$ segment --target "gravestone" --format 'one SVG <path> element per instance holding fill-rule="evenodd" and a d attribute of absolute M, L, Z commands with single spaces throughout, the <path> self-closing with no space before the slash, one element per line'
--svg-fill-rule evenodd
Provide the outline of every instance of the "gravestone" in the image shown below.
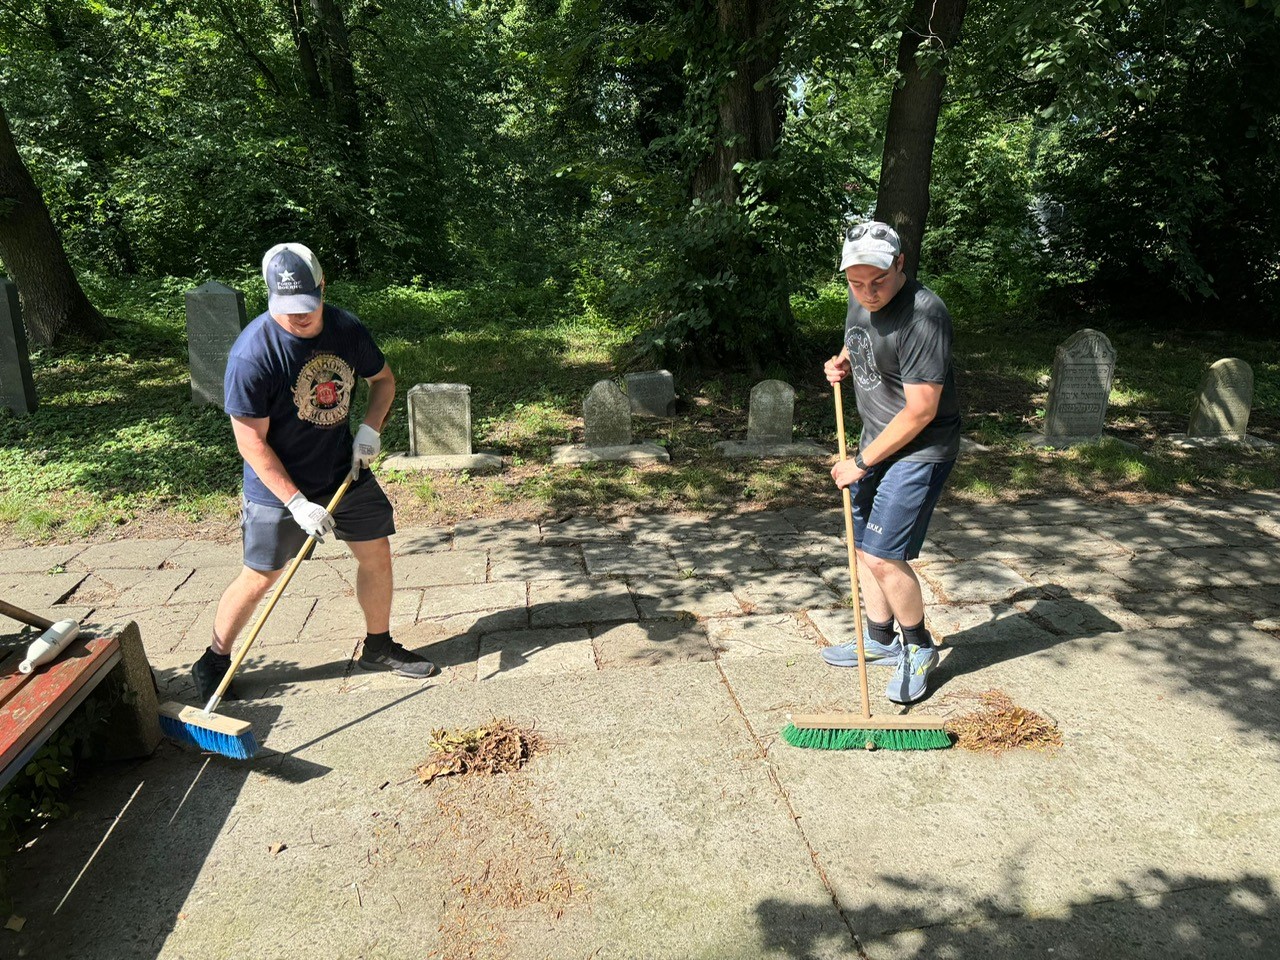
<path fill-rule="evenodd" d="M 408 391 L 407 398 L 410 439 L 409 456 L 470 455 L 471 449 L 470 386 L 462 384 L 417 384 Z"/>
<path fill-rule="evenodd" d="M 614 381 L 602 380 L 593 386 L 583 404 L 584 430 L 584 443 L 559 446 L 552 449 L 553 463 L 572 464 L 599 461 L 666 462 L 670 459 L 667 451 L 661 446 L 651 443 L 632 444 L 631 402 Z"/>
<path fill-rule="evenodd" d="M 1198 397 L 1192 410 L 1187 433 L 1187 437 L 1224 437 L 1239 439 L 1246 437 L 1254 390 L 1254 378 L 1250 365 L 1242 360 L 1229 358 L 1220 360 L 1211 365 L 1201 381 Z"/>
<path fill-rule="evenodd" d="M 627 396 L 630 402 L 632 416 L 648 418 L 662 418 L 673 417 L 675 410 L 675 394 L 674 379 L 671 373 L 665 370 L 658 370 L 627 374 L 625 378 Z"/>
<path fill-rule="evenodd" d="M 16 285 L 6 277 L 0 276 L 0 408 L 6 408 L 19 416 L 35 411 L 37 404 L 37 397 L 30 364 L 28 343 L 22 318 L 18 291 Z"/>
<path fill-rule="evenodd" d="M 632 439 L 631 412 L 630 401 L 613 381 L 603 380 L 595 384 L 584 401 L 583 408 L 585 446 L 590 447 L 607 447 L 629 445 Z"/>
<path fill-rule="evenodd" d="M 764 380 L 751 390 L 748 417 L 747 443 L 772 444 L 790 443 L 792 439 L 795 391 L 789 384 L 778 380 Z"/>
<path fill-rule="evenodd" d="M 782 457 L 805 456 L 824 457 L 830 455 L 828 450 L 809 441 L 793 441 L 795 389 L 781 380 L 766 380 L 759 383 L 752 389 L 748 414 L 747 437 L 745 443 L 726 441 L 715 444 L 722 454 L 731 457 Z"/>
<path fill-rule="evenodd" d="M 243 293 L 216 281 L 210 281 L 185 293 L 186 318 L 193 403 L 212 404 L 222 408 L 224 401 L 224 379 L 229 351 L 247 322 Z"/>
<path fill-rule="evenodd" d="M 1254 391 L 1254 379 L 1251 367 L 1243 360 L 1228 358 L 1213 363 L 1202 379 L 1186 433 L 1173 435 L 1168 438 L 1176 446 L 1187 448 L 1229 446 L 1274 447 L 1274 443 L 1249 435 L 1247 431 Z"/>
<path fill-rule="evenodd" d="M 407 392 L 409 452 L 394 454 L 384 460 L 383 469 L 418 470 L 501 470 L 501 457 L 493 453 L 472 453 L 472 426 L 470 406 L 471 388 L 463 383 L 416 384 Z"/>
<path fill-rule="evenodd" d="M 1116 363 L 1116 352 L 1105 335 L 1093 329 L 1084 329 L 1077 332 L 1057 347 L 1050 381 L 1043 434 L 1023 434 L 1021 438 L 1038 445 L 1065 447 L 1098 441 L 1102 437 L 1108 401 Z"/>

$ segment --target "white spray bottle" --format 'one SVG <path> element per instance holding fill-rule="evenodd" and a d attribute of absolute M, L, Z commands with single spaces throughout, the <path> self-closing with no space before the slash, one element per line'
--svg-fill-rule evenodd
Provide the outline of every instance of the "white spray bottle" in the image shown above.
<path fill-rule="evenodd" d="M 24 674 L 30 674 L 39 666 L 56 658 L 62 651 L 79 634 L 79 625 L 75 620 L 66 619 L 54 623 L 28 647 L 26 657 L 19 665 L 19 671 Z"/>

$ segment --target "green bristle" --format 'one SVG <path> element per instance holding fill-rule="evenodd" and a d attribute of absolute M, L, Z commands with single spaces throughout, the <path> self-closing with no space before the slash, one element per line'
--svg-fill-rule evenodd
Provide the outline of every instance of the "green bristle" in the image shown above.
<path fill-rule="evenodd" d="M 237 736 L 215 732 L 201 726 L 185 723 L 175 718 L 162 714 L 159 719 L 162 733 L 170 739 L 202 750 L 219 754 L 234 759 L 250 759 L 257 753 L 259 746 L 251 730 Z"/>
<path fill-rule="evenodd" d="M 789 724 L 782 731 L 783 740 L 795 747 L 829 750 L 876 749 L 899 750 L 927 750 L 948 748 L 953 744 L 946 730 L 936 729 L 913 730 L 905 729 L 871 729 L 867 730 L 802 728 Z"/>

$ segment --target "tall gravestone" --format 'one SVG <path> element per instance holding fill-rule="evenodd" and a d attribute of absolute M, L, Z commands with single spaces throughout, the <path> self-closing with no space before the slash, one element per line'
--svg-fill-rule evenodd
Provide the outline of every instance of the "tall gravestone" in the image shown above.
<path fill-rule="evenodd" d="M 807 441 L 793 440 L 795 389 L 781 380 L 765 380 L 755 385 L 751 392 L 748 414 L 747 437 L 745 443 L 726 441 L 715 444 L 722 454 L 731 457 L 756 457 L 829 456 L 829 450 Z"/>
<path fill-rule="evenodd" d="M 795 390 L 789 384 L 778 380 L 765 380 L 755 385 L 751 392 L 748 415 L 747 443 L 782 444 L 792 442 Z"/>
<path fill-rule="evenodd" d="M 407 397 L 410 437 L 410 456 L 459 455 L 471 455 L 471 435 L 470 388 L 467 384 L 417 384 L 408 391 Z"/>
<path fill-rule="evenodd" d="M 438 384 L 418 384 L 408 390 L 407 397 L 409 440 L 410 452 L 388 456 L 382 465 L 384 469 L 418 470 L 496 470 L 502 467 L 501 456 L 489 453 L 472 453 L 472 425 L 470 405 L 471 388 L 464 384 L 442 383 Z"/>
<path fill-rule="evenodd" d="M 558 446 L 552 449 L 552 458 L 555 463 L 582 463 L 595 461 L 664 462 L 669 460 L 669 452 L 655 443 L 632 443 L 631 403 L 626 394 L 612 380 L 601 380 L 593 386 L 583 404 L 584 444 Z"/>
<path fill-rule="evenodd" d="M 24 415 L 35 410 L 37 406 L 37 396 L 31 369 L 27 337 L 23 323 L 17 286 L 6 277 L 0 276 L 0 408 L 6 408 L 17 415 Z"/>
<path fill-rule="evenodd" d="M 1201 381 L 1199 392 L 1191 414 L 1187 432 L 1188 437 L 1221 437 L 1240 439 L 1246 437 L 1254 390 L 1254 377 L 1251 367 L 1243 360 L 1229 358 L 1220 360 L 1211 365 Z"/>
<path fill-rule="evenodd" d="M 584 440 L 587 447 L 607 447 L 627 445 L 631 443 L 632 433 L 630 401 L 614 382 L 603 379 L 594 385 L 583 403 L 584 429 Z"/>
<path fill-rule="evenodd" d="M 1057 347 L 1050 381 L 1043 434 L 1027 434 L 1022 437 L 1035 443 L 1058 447 L 1065 447 L 1097 441 L 1103 436 L 1107 406 L 1116 364 L 1116 352 L 1105 335 L 1093 329 L 1084 329 L 1077 332 Z"/>
<path fill-rule="evenodd" d="M 221 408 L 224 402 L 223 384 L 229 351 L 247 322 L 244 299 L 242 292 L 216 281 L 210 281 L 185 293 L 186 317 L 193 402 L 199 404 L 213 404 Z"/>
<path fill-rule="evenodd" d="M 626 391 L 633 417 L 664 418 L 675 416 L 675 394 L 674 379 L 671 373 L 665 370 L 636 372 L 625 376 Z"/>

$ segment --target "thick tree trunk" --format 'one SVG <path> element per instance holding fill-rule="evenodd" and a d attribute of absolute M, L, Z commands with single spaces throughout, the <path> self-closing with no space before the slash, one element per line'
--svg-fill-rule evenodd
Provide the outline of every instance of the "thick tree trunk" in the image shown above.
<path fill-rule="evenodd" d="M 311 34 L 302 11 L 301 0 L 290 0 L 288 7 L 288 18 L 294 39 L 309 98 L 314 102 L 322 104 L 327 101 L 327 93 L 318 69 L 313 45 L 311 41 Z"/>
<path fill-rule="evenodd" d="M 692 187 L 694 196 L 732 203 L 740 196 L 741 184 L 734 168 L 738 162 L 764 159 L 772 154 L 781 132 L 784 113 L 783 94 L 777 83 L 765 81 L 777 68 L 785 39 L 785 3 L 777 0 L 718 0 L 716 7 L 718 33 L 733 45 L 735 56 L 729 78 L 720 92 L 718 107 L 718 126 L 714 150 L 695 171 Z"/>
<path fill-rule="evenodd" d="M 0 258 L 18 287 L 22 299 L 25 322 L 32 342 L 40 347 L 50 345 L 62 334 L 67 333 L 93 340 L 100 340 L 106 333 L 106 321 L 85 295 L 71 267 L 39 190 L 19 156 L 2 104 L 0 107 Z"/>
<path fill-rule="evenodd" d="M 933 151 L 946 77 L 945 62 L 960 35 L 968 0 L 915 0 L 908 24 L 900 41 L 897 65 L 902 78 L 892 97 L 887 124 L 875 219 L 893 224 L 902 238 L 908 274 L 916 274 L 930 202 L 929 191 Z M 931 51 L 942 51 L 942 62 L 922 68 L 918 56 L 925 45 Z"/>

